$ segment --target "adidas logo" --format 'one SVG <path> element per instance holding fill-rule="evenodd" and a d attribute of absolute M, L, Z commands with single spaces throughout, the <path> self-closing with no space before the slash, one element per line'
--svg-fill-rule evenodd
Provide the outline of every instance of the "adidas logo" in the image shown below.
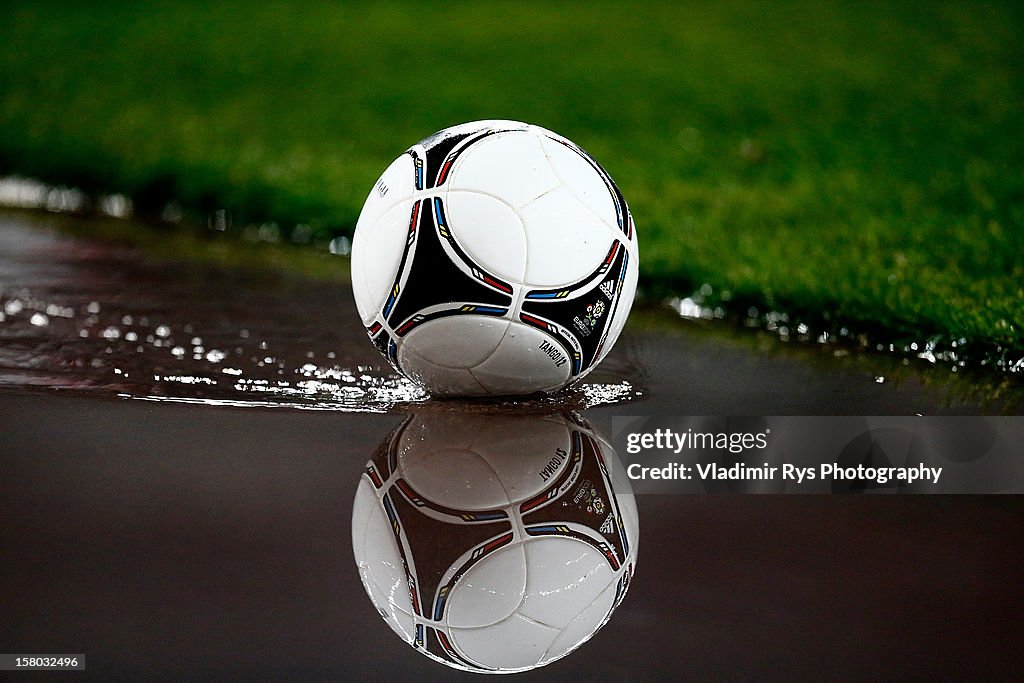
<path fill-rule="evenodd" d="M 615 291 L 615 286 L 616 284 L 614 280 L 608 280 L 601 284 L 599 288 L 601 292 L 605 295 L 607 299 L 611 300 L 613 298 Z"/>
<path fill-rule="evenodd" d="M 601 525 L 599 529 L 600 532 L 606 534 L 610 534 L 614 531 L 615 527 L 613 515 L 609 514 Z"/>

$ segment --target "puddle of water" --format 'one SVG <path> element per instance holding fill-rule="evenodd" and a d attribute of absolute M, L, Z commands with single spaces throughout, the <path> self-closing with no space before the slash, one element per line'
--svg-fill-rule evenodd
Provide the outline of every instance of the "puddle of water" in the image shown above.
<path fill-rule="evenodd" d="M 133 248 L 72 238 L 54 230 L 59 221 L 85 219 L 16 212 L 0 213 L 0 386 L 47 389 L 135 399 L 249 407 L 370 412 L 383 412 L 427 401 L 429 397 L 420 386 L 394 373 L 365 337 L 344 281 L 346 272 L 340 263 L 337 286 L 299 278 L 194 265 L 152 263 Z M 580 409 L 629 400 L 639 394 L 631 382 L 613 374 L 606 382 L 596 378 L 556 397 L 529 402 L 548 408 Z"/>
<path fill-rule="evenodd" d="M 158 229 L 129 221 L 37 212 L 0 211 L 0 390 L 51 390 L 97 396 L 246 407 L 387 413 L 425 404 L 429 410 L 481 411 L 493 408 L 542 413 L 622 404 L 642 398 L 657 410 L 681 414 L 863 414 L 1005 413 L 1018 411 L 1024 400 L 1019 373 L 954 373 L 925 359 L 899 358 L 829 343 L 784 343 L 773 333 L 683 319 L 660 308 L 635 306 L 630 326 L 611 354 L 583 384 L 548 398 L 511 401 L 429 400 L 419 387 L 396 374 L 367 340 L 352 302 L 345 265 L 329 256 L 276 267 L 267 251 L 247 242 L 195 237 L 185 240 L 180 230 L 164 241 Z M 137 229 L 146 250 L 108 241 Z M 311 269 L 317 277 L 302 278 L 296 263 Z M 167 243 L 190 253 L 168 255 Z M 113 236 L 103 241 L 87 236 L 95 233 Z"/>
<path fill-rule="evenodd" d="M 661 301 L 660 307 L 687 321 L 717 321 L 730 323 L 733 328 L 767 334 L 780 342 L 829 348 L 836 358 L 863 352 L 900 359 L 905 366 L 911 362 L 943 369 L 952 374 L 974 374 L 976 378 L 968 381 L 978 386 L 992 384 L 991 377 L 1011 377 L 1010 382 L 999 382 L 996 392 L 981 392 L 988 398 L 997 398 L 1016 387 L 1018 378 L 1024 377 L 1024 358 L 1017 349 L 1008 349 L 1000 345 L 936 335 L 920 339 L 896 335 L 884 328 L 862 322 L 847 327 L 824 312 L 796 313 L 767 309 L 752 302 L 739 302 L 727 291 L 717 291 L 707 282 L 687 296 L 669 296 Z M 72 216 L 80 223 L 83 218 L 97 216 L 124 221 L 133 217 L 134 207 L 130 198 L 120 194 L 90 195 L 74 187 L 52 186 L 30 178 L 0 176 L 0 207 L 42 210 L 64 217 L 64 228 L 70 227 Z M 234 232 L 248 242 L 278 242 L 285 232 L 295 244 L 308 245 L 314 240 L 310 225 L 300 224 L 284 228 L 275 223 L 243 226 Z M 585 407 L 634 398 L 632 386 L 596 384 L 592 381 L 575 392 L 576 407 Z M 224 233 L 233 227 L 230 212 L 220 209 L 207 216 L 207 226 L 212 233 Z M 340 236 L 319 245 L 327 252 L 344 256 L 350 253 L 351 243 L 348 237 Z M 185 214 L 179 204 L 172 202 L 165 207 L 159 218 L 165 223 L 178 225 Z M 48 323 L 50 315 L 36 310 L 35 324 L 42 327 Z M 403 400 L 416 402 L 406 390 Z M 349 385 L 343 395 L 354 396 Z M 0 310 L 0 324 L 6 313 Z"/>

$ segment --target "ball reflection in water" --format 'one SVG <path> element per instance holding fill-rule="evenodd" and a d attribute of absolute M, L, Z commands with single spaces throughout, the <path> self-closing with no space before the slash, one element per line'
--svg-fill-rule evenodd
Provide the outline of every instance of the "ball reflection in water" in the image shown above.
<path fill-rule="evenodd" d="M 353 549 L 364 587 L 384 620 L 402 638 L 426 656 L 458 669 L 499 673 L 528 670 L 552 662 L 581 645 L 605 623 L 626 592 L 637 558 L 638 520 L 634 498 L 622 466 L 608 443 L 574 415 L 524 416 L 424 413 L 412 416 L 385 440 L 367 465 L 356 492 L 353 514 Z"/>

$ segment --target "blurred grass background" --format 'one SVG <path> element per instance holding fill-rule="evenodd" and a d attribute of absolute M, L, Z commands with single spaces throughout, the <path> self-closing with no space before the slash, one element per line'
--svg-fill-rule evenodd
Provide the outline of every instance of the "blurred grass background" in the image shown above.
<path fill-rule="evenodd" d="M 916 338 L 932 337 L 1024 351 L 1024 4 L 1012 2 L 883 2 L 533 3 L 110 2 L 99 5 L 40 1 L 6 8 L 0 40 L 0 171 L 132 197 L 138 210 L 156 212 L 172 200 L 198 216 L 226 207 L 236 222 L 275 220 L 285 231 L 302 222 L 321 235 L 351 232 L 365 195 L 383 168 L 413 142 L 447 125 L 480 118 L 514 118 L 546 126 L 580 143 L 613 174 L 631 205 L 639 229 L 643 278 L 649 290 L 687 292 L 707 282 L 716 297 Z"/>

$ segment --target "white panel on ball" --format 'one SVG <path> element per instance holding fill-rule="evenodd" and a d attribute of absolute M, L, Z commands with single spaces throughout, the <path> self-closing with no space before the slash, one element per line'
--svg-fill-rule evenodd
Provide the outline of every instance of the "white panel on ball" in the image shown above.
<path fill-rule="evenodd" d="M 412 197 L 415 188 L 413 160 L 407 155 L 403 155 L 393 161 L 380 177 L 367 197 L 357 223 L 357 232 L 372 224 L 389 209 L 397 205 L 407 203 Z"/>
<path fill-rule="evenodd" d="M 489 393 L 468 369 L 451 368 L 434 364 L 418 355 L 409 346 L 402 344 L 398 350 L 398 361 L 406 375 L 430 388 L 432 393 L 438 396 L 483 396 Z"/>
<path fill-rule="evenodd" d="M 376 588 L 386 601 L 400 611 L 409 614 L 413 612 L 402 561 L 397 544 L 391 531 L 391 526 L 372 490 L 367 491 L 359 490 L 356 495 L 368 497 L 357 499 L 356 505 L 371 508 L 363 538 L 353 538 L 354 554 L 362 572 Z M 365 542 L 366 537 L 372 538 L 376 542 L 370 543 Z M 390 542 L 383 542 L 388 540 L 390 534 Z"/>
<path fill-rule="evenodd" d="M 555 660 L 571 651 L 591 638 L 613 609 L 615 596 L 618 588 L 617 582 L 612 581 L 602 593 L 563 629 L 549 647 L 543 658 L 545 663 Z"/>
<path fill-rule="evenodd" d="M 613 234 L 608 225 L 580 203 L 568 189 L 559 187 L 519 210 L 527 238 L 528 260 L 525 281 L 533 286 L 554 287 L 572 283 L 592 273 L 607 254 L 612 243 Z"/>
<path fill-rule="evenodd" d="M 467 314 L 442 318 L 423 323 L 409 332 L 401 341 L 401 349 L 406 353 L 412 351 L 419 357 L 437 366 L 456 369 L 473 367 L 489 357 L 498 346 L 506 332 L 510 321 L 500 318 Z"/>
<path fill-rule="evenodd" d="M 411 613 L 407 613 L 397 608 L 390 598 L 395 596 L 395 590 L 391 591 L 389 595 L 385 595 L 380 587 L 373 583 L 368 573 L 364 572 L 361 575 L 365 589 L 387 625 L 406 643 L 410 643 L 414 640 L 415 628 L 415 618 Z M 405 586 L 392 587 L 397 590 L 405 589 Z"/>
<path fill-rule="evenodd" d="M 449 412 L 445 411 L 433 416 L 430 420 L 413 420 L 402 430 L 397 451 L 401 469 L 417 465 L 421 460 L 447 456 L 437 455 L 452 452 L 475 452 L 471 444 L 467 440 L 467 435 L 463 433 L 465 421 L 463 416 L 455 411 Z M 452 467 L 441 468 L 451 471 Z"/>
<path fill-rule="evenodd" d="M 525 543 L 528 572 L 526 594 L 519 612 L 533 620 L 560 629 L 565 627 L 613 581 L 614 575 L 606 560 L 598 550 L 581 541 L 559 537 L 544 537 Z"/>
<path fill-rule="evenodd" d="M 502 200 L 516 209 L 521 207 L 559 185 L 559 180 L 553 172 L 538 138 L 532 132 L 518 131 L 493 135 L 478 142 L 461 155 L 453 169 L 449 185 L 452 190 L 465 189 L 487 193 Z"/>
<path fill-rule="evenodd" d="M 452 627 L 484 627 L 497 623 L 513 614 L 521 603 L 527 582 L 525 555 L 522 546 L 515 546 L 485 557 L 478 563 L 472 566 L 459 580 L 452 592 L 449 602 L 448 625 Z"/>
<path fill-rule="evenodd" d="M 521 221 L 512 208 L 502 201 L 488 195 L 466 191 L 451 191 L 447 194 L 446 209 L 457 242 L 477 264 L 493 274 L 516 283 L 522 282 L 525 273 L 527 258 L 526 238 Z"/>
<path fill-rule="evenodd" d="M 358 312 L 364 324 L 369 325 L 382 306 L 393 284 L 400 262 L 409 231 L 411 207 L 408 203 L 401 203 L 387 210 L 373 223 L 362 230 L 357 230 L 352 249 L 352 280 Z"/>
<path fill-rule="evenodd" d="M 510 328 L 495 351 L 485 360 L 471 370 L 473 374 L 488 391 L 496 395 L 542 391 L 561 386 L 568 381 L 571 363 L 553 338 L 537 330 L 513 321 Z M 552 358 L 556 354 L 560 354 L 560 358 Z"/>
<path fill-rule="evenodd" d="M 427 445 L 430 454 L 409 465 L 402 459 L 404 477 L 417 493 L 431 500 L 448 500 L 452 506 L 462 510 L 484 510 L 503 507 L 510 503 L 502 482 L 495 474 L 489 463 L 467 447 L 460 449 L 454 446 L 438 447 Z"/>
<path fill-rule="evenodd" d="M 522 432 L 516 423 L 522 421 L 517 418 L 499 419 L 489 418 L 472 437 L 472 447 L 474 452 L 487 461 L 503 485 L 510 502 L 518 504 L 542 491 L 562 468 L 566 467 L 565 458 L 571 447 L 570 435 L 561 417 L 538 418 L 532 425 L 529 432 Z"/>
<path fill-rule="evenodd" d="M 557 173 L 562 183 L 583 205 L 587 207 L 611 227 L 617 229 L 617 214 L 612 196 L 607 185 L 590 163 L 574 150 L 561 143 L 543 135 L 541 142 L 553 168 Z"/>
<path fill-rule="evenodd" d="M 369 481 L 361 478 L 356 495 L 352 518 L 353 540 L 353 549 L 356 556 L 361 556 L 368 521 L 372 510 L 377 507 L 375 494 L 373 487 Z"/>
<path fill-rule="evenodd" d="M 531 621 L 515 613 L 501 622 L 485 629 L 451 629 L 451 638 L 462 652 L 471 659 L 488 667 L 508 672 L 537 667 L 543 655 L 558 635 L 558 630 Z"/>

